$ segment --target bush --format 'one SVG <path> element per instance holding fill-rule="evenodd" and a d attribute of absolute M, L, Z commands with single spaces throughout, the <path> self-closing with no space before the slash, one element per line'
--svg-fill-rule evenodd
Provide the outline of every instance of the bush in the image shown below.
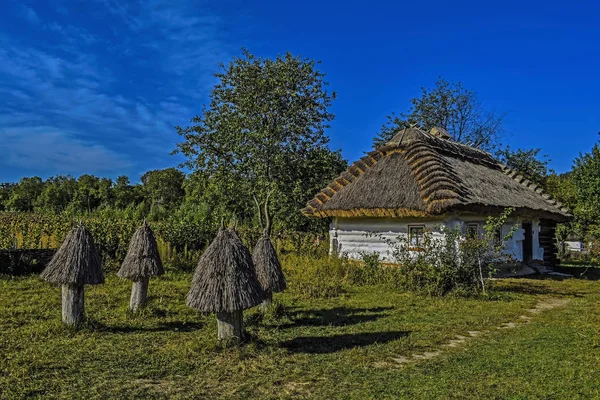
<path fill-rule="evenodd" d="M 329 298 L 339 296 L 343 291 L 344 280 L 346 276 L 349 262 L 348 259 L 327 257 L 321 258 L 314 258 L 293 254 L 282 256 L 282 267 L 288 283 L 288 288 L 289 292 L 296 296 L 304 298 Z"/>
<path fill-rule="evenodd" d="M 487 282 L 496 270 L 496 265 L 513 262 L 511 257 L 504 252 L 503 243 L 510 239 L 514 232 L 514 228 L 506 235 L 500 243 L 494 243 L 495 233 L 506 221 L 512 210 L 508 208 L 500 217 L 494 218 L 490 217 L 487 222 L 484 235 L 476 237 L 465 237 L 460 229 L 443 228 L 443 238 L 434 238 L 431 232 L 425 232 L 423 246 L 417 250 L 411 248 L 407 235 L 400 236 L 395 240 L 384 239 L 392 249 L 393 258 L 399 265 L 396 284 L 410 290 L 417 291 L 436 296 L 442 296 L 452 291 L 465 294 L 485 293 Z"/>

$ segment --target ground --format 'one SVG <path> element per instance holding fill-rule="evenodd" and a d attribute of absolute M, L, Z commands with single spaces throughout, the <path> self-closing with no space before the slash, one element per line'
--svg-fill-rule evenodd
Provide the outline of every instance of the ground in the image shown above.
<path fill-rule="evenodd" d="M 351 287 L 339 298 L 305 301 L 284 293 L 274 296 L 281 306 L 264 319 L 255 309 L 245 313 L 250 342 L 237 348 L 224 349 L 217 345 L 215 316 L 203 316 L 186 307 L 184 300 L 192 275 L 175 272 L 150 283 L 151 304 L 140 316 L 129 315 L 127 308 L 130 284 L 110 274 L 104 286 L 86 288 L 86 309 L 90 322 L 79 332 L 60 326 L 60 289 L 40 281 L 38 277 L 0 278 L 0 398 L 42 397 L 47 398 L 327 398 L 418 398 L 579 399 L 600 398 L 600 306 L 600 283 L 595 270 L 587 270 L 585 276 L 571 279 L 508 279 L 495 281 L 489 298 L 444 297 L 434 298 L 378 287 Z"/>

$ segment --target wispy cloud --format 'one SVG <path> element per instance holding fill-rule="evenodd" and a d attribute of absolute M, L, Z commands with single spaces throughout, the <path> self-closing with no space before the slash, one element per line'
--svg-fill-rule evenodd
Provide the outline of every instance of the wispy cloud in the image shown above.
<path fill-rule="evenodd" d="M 90 3 L 90 14 L 103 15 L 103 29 L 78 24 L 77 13 L 66 4 L 55 15 L 55 19 L 43 18 L 32 7 L 22 6 L 20 17 L 37 25 L 49 36 L 26 41 L 0 30 L 0 80 L 6 83 L 0 86 L 0 140 L 8 150 L 7 162 L 12 166 L 44 171 L 47 175 L 60 171 L 76 174 L 83 170 L 93 173 L 109 172 L 115 176 L 121 173 L 139 174 L 148 169 L 165 167 L 177 163 L 168 155 L 178 139 L 173 126 L 187 123 L 199 110 L 219 61 L 225 61 L 239 47 L 224 34 L 225 18 L 193 1 L 174 2 L 157 0 L 124 3 L 111 0 Z M 31 150 L 36 145 L 42 145 L 45 149 Z"/>
<path fill-rule="evenodd" d="M 35 24 L 39 24 L 41 20 L 37 13 L 30 7 L 26 5 L 21 5 L 21 11 L 23 16 L 31 23 Z"/>
<path fill-rule="evenodd" d="M 131 163 L 115 152 L 108 149 L 103 145 L 79 139 L 75 135 L 62 131 L 57 131 L 52 127 L 37 126 L 33 127 L 0 129 L 0 136 L 4 141 L 3 149 L 4 155 L 2 163 L 10 167 L 27 169 L 53 170 L 52 174 L 71 174 L 78 175 L 86 173 L 103 173 L 114 174 L 129 167 Z"/>

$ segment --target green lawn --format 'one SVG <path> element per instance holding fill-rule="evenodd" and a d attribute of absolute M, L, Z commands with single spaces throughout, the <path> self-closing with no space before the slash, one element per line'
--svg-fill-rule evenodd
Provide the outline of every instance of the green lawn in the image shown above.
<path fill-rule="evenodd" d="M 104 285 L 86 290 L 86 309 L 90 322 L 79 332 L 60 326 L 60 290 L 34 278 L 0 278 L 0 398 L 42 397 L 47 398 L 283 398 L 299 397 L 322 398 L 446 398 L 553 399 L 600 398 L 600 281 L 584 279 L 551 280 L 515 279 L 496 281 L 490 299 L 432 298 L 377 287 L 351 288 L 341 297 L 324 300 L 299 300 L 287 294 L 276 295 L 276 301 L 285 304 L 285 312 L 263 318 L 254 309 L 245 313 L 250 342 L 237 348 L 221 349 L 216 343 L 216 324 L 214 316 L 201 316 L 183 304 L 191 274 L 172 274 L 151 283 L 151 306 L 140 316 L 131 316 L 127 310 L 130 285 L 111 274 Z M 511 329 L 495 329 L 503 323 L 516 320 L 540 301 L 551 298 L 571 299 L 568 305 L 533 315 L 531 321 Z M 442 349 L 443 353 L 434 359 L 399 365 L 393 358 Z M 452 349 L 443 346 L 455 337 L 471 331 L 490 331 Z M 594 269 L 586 274 L 595 278 Z"/>

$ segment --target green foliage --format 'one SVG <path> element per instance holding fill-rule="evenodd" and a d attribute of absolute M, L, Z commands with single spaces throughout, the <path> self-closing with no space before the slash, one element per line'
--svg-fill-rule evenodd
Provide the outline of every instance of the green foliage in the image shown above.
<path fill-rule="evenodd" d="M 421 97 L 410 99 L 412 105 L 407 113 L 403 113 L 399 116 L 392 114 L 373 140 L 374 148 L 390 141 L 398 131 L 411 125 L 417 124 L 427 131 L 436 126 L 445 129 L 455 141 L 486 150 L 494 150 L 498 145 L 499 137 L 502 133 L 504 114 L 497 114 L 485 108 L 476 92 L 464 88 L 461 82 L 449 82 L 440 77 L 432 89 L 421 88 L 422 92 Z"/>
<path fill-rule="evenodd" d="M 109 269 L 117 268 L 125 257 L 133 232 L 138 228 L 142 221 L 124 213 L 111 210 L 103 210 L 92 214 L 80 215 L 41 213 L 18 213 L 4 212 L 0 213 L 0 248 L 20 248 L 31 249 L 58 248 L 74 224 L 81 220 L 90 231 L 100 252 L 105 266 Z M 165 265 L 175 268 L 188 269 L 197 262 L 201 251 L 214 234 L 214 230 L 210 231 L 206 226 L 195 224 L 186 225 L 177 219 L 150 223 L 156 234 L 162 259 Z"/>
<path fill-rule="evenodd" d="M 158 213 L 162 210 L 168 211 L 181 204 L 185 194 L 183 187 L 185 176 L 182 172 L 174 168 L 169 168 L 161 170 L 154 170 L 146 172 L 141 178 L 146 199 L 149 199 L 151 210 Z"/>
<path fill-rule="evenodd" d="M 589 232 L 594 238 L 600 238 L 600 144 L 595 144 L 590 153 L 582 154 L 575 160 L 572 172 L 573 181 L 575 186 L 578 200 L 577 205 L 575 210 L 578 222 L 584 232 Z"/>
<path fill-rule="evenodd" d="M 560 174 L 560 175 L 552 173 L 547 178 L 545 188 L 546 192 L 566 207 L 572 212 L 576 210 L 578 200 L 577 193 L 577 189 L 573 180 L 572 172 Z"/>
<path fill-rule="evenodd" d="M 210 190 L 206 191 L 212 198 L 205 198 L 211 206 L 223 215 L 230 211 L 242 219 L 253 217 L 261 225 L 270 228 L 272 211 L 276 211 L 275 217 L 282 220 L 296 214 L 310 195 L 323 186 L 345 166 L 339 152 L 332 153 L 327 147 L 328 139 L 324 132 L 334 117 L 328 110 L 336 94 L 327 92 L 323 73 L 316 69 L 317 62 L 287 53 L 273 59 L 256 57 L 245 49 L 241 57 L 236 57 L 216 75 L 219 81 L 211 90 L 209 105 L 204 108 L 202 114 L 192 120 L 193 126 L 177 129 L 183 140 L 176 149 L 188 158 L 187 165 L 205 179 Z M 302 225 L 298 218 L 291 224 Z"/>
<path fill-rule="evenodd" d="M 43 190 L 43 183 L 42 179 L 36 176 L 36 177 L 27 178 L 27 177 L 21 179 L 18 184 L 12 186 L 10 195 L 5 202 L 6 209 L 17 211 L 33 211 L 36 202 Z"/>
<path fill-rule="evenodd" d="M 78 188 L 78 184 L 76 179 L 70 176 L 62 176 L 58 176 L 49 178 L 44 183 L 44 188 L 40 195 L 36 200 L 38 208 L 57 213 L 65 211 L 69 205 L 73 202 Z"/>
<path fill-rule="evenodd" d="M 317 258 L 313 258 L 295 254 L 282 257 L 282 268 L 288 282 L 288 291 L 295 296 L 302 298 L 329 298 L 339 296 L 343 291 L 344 282 L 350 265 L 350 261 L 344 258 L 331 257 Z"/>
<path fill-rule="evenodd" d="M 498 217 L 489 217 L 486 223 L 483 235 L 474 237 L 468 237 L 458 228 L 442 228 L 443 237 L 435 237 L 432 231 L 425 231 L 422 247 L 414 248 L 410 242 L 408 235 L 401 235 L 394 239 L 381 238 L 392 248 L 392 257 L 398 265 L 397 285 L 409 290 L 421 292 L 433 296 L 443 296 L 451 292 L 466 294 L 486 293 L 486 287 L 490 277 L 496 272 L 496 265 L 513 262 L 511 257 L 504 252 L 504 243 L 511 238 L 515 231 L 515 227 L 504 236 L 500 242 L 496 242 L 497 232 L 506 222 L 513 209 L 507 209 Z M 366 265 L 371 264 L 373 260 L 367 259 Z"/>
<path fill-rule="evenodd" d="M 499 160 L 509 167 L 541 187 L 545 187 L 549 172 L 548 165 L 550 161 L 547 155 L 539 156 L 541 148 L 530 149 L 528 150 L 522 149 L 512 150 L 509 146 L 495 153 Z"/>

